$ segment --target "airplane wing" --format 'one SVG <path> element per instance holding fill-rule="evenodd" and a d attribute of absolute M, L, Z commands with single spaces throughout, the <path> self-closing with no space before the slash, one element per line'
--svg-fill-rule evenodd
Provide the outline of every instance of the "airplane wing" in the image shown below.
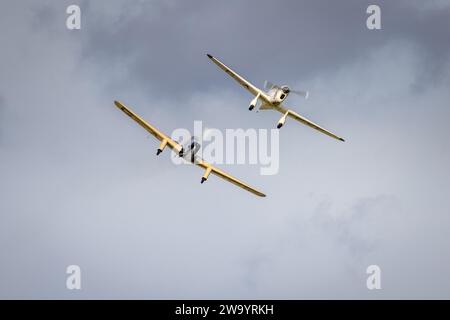
<path fill-rule="evenodd" d="M 255 86 L 246 80 L 234 71 L 228 67 L 216 58 L 209 54 L 207 54 L 208 58 L 209 58 L 220 68 L 228 74 L 251 93 L 255 96 L 259 94 L 262 99 L 269 102 L 269 98 L 266 93 Z"/>
<path fill-rule="evenodd" d="M 215 167 L 201 159 L 196 159 L 195 164 L 205 169 L 206 170 L 204 175 L 202 178 L 202 184 L 207 179 L 210 173 L 211 173 L 240 187 L 258 196 L 262 197 L 266 197 L 266 195 L 252 187 L 248 185 L 234 177 Z"/>
<path fill-rule="evenodd" d="M 140 125 L 157 139 L 162 142 L 163 148 L 167 145 L 171 148 L 179 152 L 182 150 L 182 146 L 160 131 L 148 123 L 119 101 L 114 101 L 115 105 L 126 114 Z"/>
<path fill-rule="evenodd" d="M 299 115 L 299 114 L 292 110 L 288 109 L 285 108 L 280 105 L 275 108 L 280 112 L 288 115 L 289 117 L 294 119 L 304 124 L 321 132 L 331 137 L 344 142 L 345 140 L 342 138 L 311 121 Z"/>
<path fill-rule="evenodd" d="M 166 145 L 178 152 L 182 151 L 182 146 L 160 131 L 148 123 L 128 108 L 122 103 L 118 101 L 114 101 L 115 105 L 121 110 L 145 129 L 156 138 L 162 142 L 158 151 L 158 155 Z M 205 169 L 205 173 L 202 178 L 202 183 L 207 179 L 210 173 L 214 174 L 252 193 L 261 197 L 265 197 L 265 194 L 262 193 L 239 180 L 219 169 L 206 162 L 199 158 L 198 158 L 193 162 L 197 165 Z"/>

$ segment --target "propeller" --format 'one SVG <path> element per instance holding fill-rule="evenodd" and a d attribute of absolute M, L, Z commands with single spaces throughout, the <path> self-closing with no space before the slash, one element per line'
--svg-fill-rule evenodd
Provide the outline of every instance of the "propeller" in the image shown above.
<path fill-rule="evenodd" d="M 290 92 L 296 94 L 305 98 L 306 99 L 308 99 L 309 93 L 308 91 L 296 90 L 290 90 Z"/>
<path fill-rule="evenodd" d="M 287 87 L 274 84 L 272 82 L 265 80 L 264 83 L 264 87 L 265 91 L 268 91 L 272 89 L 273 88 L 278 88 Z M 298 90 L 293 90 L 289 88 L 289 92 L 303 97 L 306 99 L 308 98 L 309 94 L 309 92 L 308 91 Z"/>

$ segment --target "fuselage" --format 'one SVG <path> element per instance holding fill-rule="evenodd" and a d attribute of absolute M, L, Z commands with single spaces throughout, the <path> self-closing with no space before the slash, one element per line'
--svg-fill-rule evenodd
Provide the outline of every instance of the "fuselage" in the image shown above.
<path fill-rule="evenodd" d="M 281 88 L 279 87 L 274 87 L 270 89 L 267 93 L 270 98 L 270 103 L 274 105 L 278 105 L 284 101 L 287 97 L 289 95 L 290 89 L 286 86 L 282 86 Z"/>
<path fill-rule="evenodd" d="M 190 141 L 189 141 L 184 144 L 183 143 L 182 151 L 179 155 L 181 156 L 187 161 L 194 163 L 196 159 L 196 155 L 200 149 L 201 145 L 196 140 L 194 137 L 191 137 Z"/>

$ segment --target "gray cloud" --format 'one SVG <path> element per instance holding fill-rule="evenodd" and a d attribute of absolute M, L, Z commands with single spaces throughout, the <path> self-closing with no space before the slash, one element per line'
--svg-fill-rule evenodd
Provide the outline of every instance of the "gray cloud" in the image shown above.
<path fill-rule="evenodd" d="M 255 82 L 270 78 L 278 82 L 291 82 L 301 80 L 325 70 L 332 70 L 351 61 L 364 59 L 376 48 L 391 41 L 408 40 L 414 43 L 423 53 L 424 86 L 436 76 L 440 76 L 441 65 L 449 56 L 448 26 L 449 8 L 429 9 L 425 14 L 410 2 L 380 2 L 383 16 L 383 31 L 369 33 L 365 27 L 366 15 L 362 15 L 369 2 L 349 1 L 333 4 L 328 1 L 301 2 L 283 1 L 276 4 L 270 1 L 237 1 L 224 3 L 216 1 L 199 1 L 182 4 L 162 3 L 154 5 L 125 5 L 121 1 L 107 4 L 114 9 L 105 10 L 106 3 L 100 1 L 88 7 L 86 15 L 100 16 L 94 25 L 88 24 L 89 32 L 85 33 L 83 54 L 86 59 L 91 59 L 107 70 L 112 65 L 122 65 L 128 70 L 132 85 L 143 86 L 150 96 L 172 94 L 173 77 L 177 77 L 177 90 L 184 94 L 217 83 L 227 88 L 235 88 L 203 57 L 206 52 L 213 53 L 248 76 Z"/>

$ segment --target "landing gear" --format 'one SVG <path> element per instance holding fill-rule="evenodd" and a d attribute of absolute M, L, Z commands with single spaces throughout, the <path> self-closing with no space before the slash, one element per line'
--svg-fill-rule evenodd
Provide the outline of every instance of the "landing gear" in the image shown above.
<path fill-rule="evenodd" d="M 249 110 L 252 111 L 258 103 L 258 100 L 260 96 L 260 93 L 258 93 L 258 95 L 250 102 L 249 106 Z"/>
<path fill-rule="evenodd" d="M 162 140 L 160 145 L 158 149 L 156 154 L 157 156 L 163 151 L 166 146 L 168 142 L 168 141 L 169 140 L 165 139 L 163 140 Z"/>
<path fill-rule="evenodd" d="M 208 178 L 202 177 L 201 180 L 201 184 L 203 184 L 207 179 Z"/>
<path fill-rule="evenodd" d="M 290 110 L 288 110 L 280 119 L 277 125 L 278 130 L 279 129 L 285 124 L 287 116 L 289 115 Z"/>

